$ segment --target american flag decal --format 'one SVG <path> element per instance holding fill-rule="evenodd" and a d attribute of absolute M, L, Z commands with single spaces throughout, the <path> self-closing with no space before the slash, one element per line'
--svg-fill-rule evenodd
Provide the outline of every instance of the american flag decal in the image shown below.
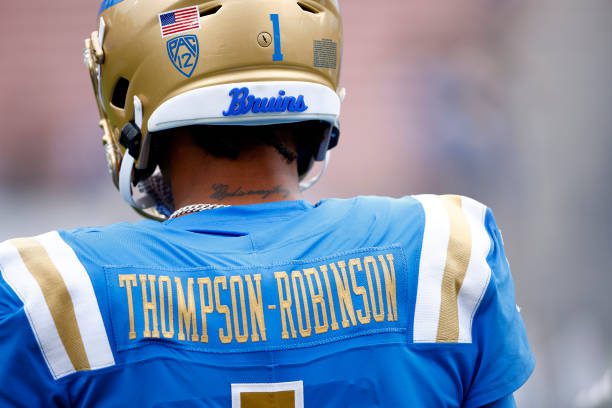
<path fill-rule="evenodd" d="M 200 28 L 199 13 L 198 6 L 193 6 L 160 14 L 159 18 L 161 29 L 162 38 L 172 35 Z"/>

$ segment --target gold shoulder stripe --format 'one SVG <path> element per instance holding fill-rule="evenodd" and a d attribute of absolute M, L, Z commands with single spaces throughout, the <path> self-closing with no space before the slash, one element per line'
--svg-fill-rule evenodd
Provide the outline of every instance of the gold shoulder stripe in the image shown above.
<path fill-rule="evenodd" d="M 437 342 L 459 342 L 458 296 L 464 281 L 471 255 L 472 238 L 469 224 L 463 211 L 461 196 L 443 196 L 442 200 L 445 208 L 448 213 L 450 222 L 450 234 L 446 262 L 441 289 L 441 296 L 440 317 L 438 325 Z"/>
<path fill-rule="evenodd" d="M 47 252 L 39 242 L 30 238 L 10 240 L 10 242 L 18 251 L 25 265 L 38 284 L 43 294 L 46 303 L 50 311 L 57 330 L 64 347 L 72 364 L 76 371 L 89 370 L 90 366 L 78 325 L 71 296 L 61 275 L 51 260 Z"/>

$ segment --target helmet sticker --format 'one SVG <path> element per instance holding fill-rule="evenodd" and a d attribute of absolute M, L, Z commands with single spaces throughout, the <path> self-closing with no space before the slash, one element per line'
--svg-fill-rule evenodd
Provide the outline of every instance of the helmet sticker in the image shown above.
<path fill-rule="evenodd" d="M 192 6 L 160 14 L 159 15 L 159 19 L 162 38 L 169 36 L 178 34 L 193 30 L 200 29 L 199 6 Z"/>
<path fill-rule="evenodd" d="M 109 8 L 125 0 L 103 0 L 103 1 L 100 7 L 99 14 L 100 14 Z"/>
<path fill-rule="evenodd" d="M 337 43 L 330 39 L 324 39 L 320 40 L 314 40 L 314 67 L 319 68 L 337 69 L 338 53 L 337 51 L 338 47 Z"/>
<path fill-rule="evenodd" d="M 235 88 L 230 91 L 229 95 L 232 99 L 227 111 L 223 111 L 223 117 L 245 115 L 249 113 L 257 114 L 262 113 L 305 112 L 309 109 L 304 100 L 304 96 L 300 95 L 296 97 L 290 96 L 286 96 L 285 90 L 279 90 L 277 97 L 269 97 L 260 98 L 250 94 L 249 88 L 245 87 L 241 88 Z"/>
<path fill-rule="evenodd" d="M 273 25 L 274 37 L 274 48 L 273 61 L 280 62 L 284 60 L 284 56 L 282 52 L 281 39 L 280 27 L 279 16 L 278 14 L 271 14 L 270 17 Z"/>
<path fill-rule="evenodd" d="M 169 58 L 176 69 L 182 74 L 188 78 L 192 76 L 199 59 L 199 44 L 197 36 L 193 35 L 185 35 L 169 40 L 166 46 Z"/>

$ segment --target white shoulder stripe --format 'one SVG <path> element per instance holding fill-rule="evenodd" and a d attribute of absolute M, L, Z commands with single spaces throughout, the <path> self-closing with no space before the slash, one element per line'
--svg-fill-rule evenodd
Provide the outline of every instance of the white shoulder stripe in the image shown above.
<path fill-rule="evenodd" d="M 465 279 L 460 291 L 458 298 L 459 326 L 459 342 L 468 343 L 472 343 L 472 324 L 474 315 L 478 307 L 490 280 L 491 270 L 487 262 L 487 257 L 491 247 L 491 240 L 484 224 L 487 208 L 482 204 L 472 199 L 466 197 L 462 197 L 462 207 L 470 226 L 472 239 L 472 251 Z"/>
<path fill-rule="evenodd" d="M 437 337 L 440 316 L 441 300 L 441 289 L 444 274 L 450 234 L 450 223 L 448 213 L 439 197 L 434 195 L 414 196 L 423 206 L 425 213 L 425 227 L 422 246 L 418 279 L 418 289 L 415 309 L 414 328 L 414 342 L 435 342 Z"/>
<path fill-rule="evenodd" d="M 91 369 L 98 369 L 114 365 L 114 359 L 97 300 L 91 281 L 85 269 L 70 246 L 63 241 L 57 232 L 53 232 L 35 237 L 44 247 L 63 278 L 72 300 L 78 324 Z"/>
<path fill-rule="evenodd" d="M 65 243 L 56 231 L 32 238 L 16 239 L 0 244 L 0 269 L 5 280 L 24 304 L 24 308 L 32 329 L 54 379 L 58 379 L 78 371 L 92 370 L 114 365 L 114 359 L 91 280 L 73 250 Z"/>
<path fill-rule="evenodd" d="M 17 295 L 24 305 L 24 310 L 46 362 L 54 378 L 59 378 L 75 371 L 64 347 L 41 289 L 34 277 L 30 274 L 17 249 L 8 242 L 2 242 L 0 246 L 0 269 L 4 279 Z"/>
<path fill-rule="evenodd" d="M 491 240 L 484 224 L 487 208 L 476 201 L 466 197 L 425 195 L 414 197 L 422 204 L 425 214 L 425 224 L 419 270 L 418 283 L 413 332 L 413 341 L 423 343 L 445 342 L 450 343 L 471 343 L 473 318 L 490 281 L 491 270 L 487 262 L 487 258 L 491 245 Z"/>

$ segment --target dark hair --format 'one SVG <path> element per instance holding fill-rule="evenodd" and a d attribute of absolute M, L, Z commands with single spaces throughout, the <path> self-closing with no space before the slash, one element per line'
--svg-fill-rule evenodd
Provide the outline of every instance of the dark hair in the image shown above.
<path fill-rule="evenodd" d="M 197 145 L 209 154 L 216 157 L 237 160 L 242 154 L 262 145 L 273 146 L 283 158 L 289 163 L 297 162 L 299 175 L 305 173 L 310 166 L 313 156 L 317 153 L 326 131 L 329 127 L 328 123 L 317 121 L 308 121 L 296 123 L 261 126 L 232 126 L 200 125 L 186 127 Z M 158 145 L 155 154 L 163 154 L 163 147 Z M 159 141 L 166 139 L 165 135 L 156 135 L 155 139 Z M 173 131 L 169 130 L 162 132 L 168 135 Z"/>
<path fill-rule="evenodd" d="M 294 162 L 297 158 L 297 139 L 294 132 L 288 129 L 283 129 L 282 125 L 280 126 L 201 126 L 196 126 L 189 128 L 195 143 L 197 145 L 213 156 L 221 158 L 226 158 L 235 160 L 239 158 L 241 154 L 261 145 L 268 145 L 274 147 L 283 157 L 289 163 Z"/>

